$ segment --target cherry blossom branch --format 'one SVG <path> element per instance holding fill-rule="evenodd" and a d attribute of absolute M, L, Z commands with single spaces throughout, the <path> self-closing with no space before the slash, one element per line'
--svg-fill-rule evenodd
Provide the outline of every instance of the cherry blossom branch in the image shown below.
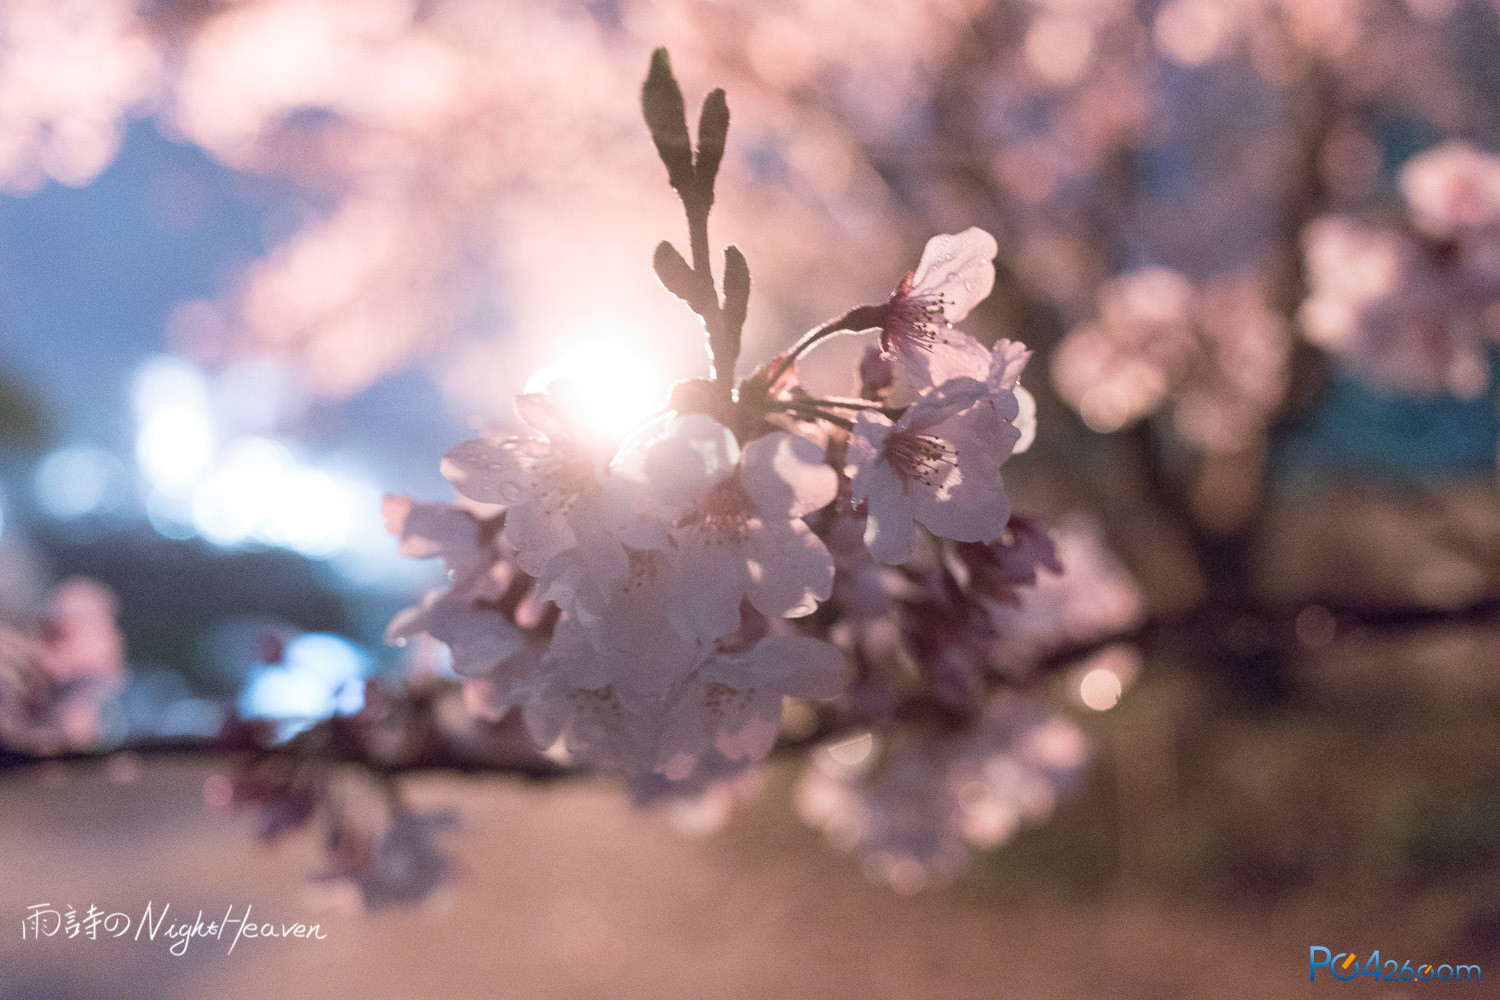
<path fill-rule="evenodd" d="M 799 417 L 823 421 L 851 432 L 854 427 L 854 422 L 845 417 L 830 413 L 817 407 L 793 404 L 785 411 Z"/>
<path fill-rule="evenodd" d="M 837 410 L 850 410 L 878 412 L 893 420 L 899 419 L 905 411 L 902 407 L 887 407 L 875 401 L 839 398 L 799 398 L 790 402 L 784 411 L 800 417 L 808 417 L 826 422 L 850 431 L 855 426 L 852 420 L 830 411 Z"/>
<path fill-rule="evenodd" d="M 813 346 L 827 337 L 843 332 L 859 332 L 879 326 L 884 319 L 884 307 L 866 305 L 852 308 L 840 316 L 830 319 L 808 331 L 782 356 L 767 382 L 767 386 L 774 386 L 792 367 L 798 358 Z"/>
<path fill-rule="evenodd" d="M 714 184 L 724 150 L 730 118 L 724 90 L 713 90 L 704 101 L 700 116 L 696 153 L 687 129 L 684 99 L 665 49 L 655 50 L 642 92 L 642 110 L 658 152 L 683 206 L 688 226 L 691 264 L 666 240 L 657 245 L 653 264 L 664 285 L 686 302 L 704 321 L 713 384 L 720 398 L 727 402 L 731 395 L 750 289 L 750 274 L 744 256 L 734 245 L 725 249 L 724 302 L 720 301 L 710 256 L 708 221 L 714 198 Z"/>
<path fill-rule="evenodd" d="M 898 407 L 888 407 L 877 401 L 856 398 L 842 397 L 824 397 L 820 398 L 808 398 L 804 402 L 822 408 L 878 411 L 889 417 L 897 418 L 904 412 L 904 408 Z"/>
<path fill-rule="evenodd" d="M 279 756 L 293 759 L 356 766 L 373 774 L 392 777 L 410 773 L 502 774 L 540 780 L 581 773 L 579 769 L 568 767 L 534 750 L 517 715 L 494 723 L 477 722 L 464 734 L 443 733 L 436 722 L 434 690 L 409 693 L 399 703 L 406 725 L 399 733 L 401 740 L 365 713 L 327 718 L 284 743 L 272 742 L 270 728 L 259 721 L 233 719 L 213 736 L 140 736 L 110 746 L 69 750 L 46 754 L 0 746 L 0 774 L 28 765 L 100 762 L 122 753 L 146 759 Z"/>
<path fill-rule="evenodd" d="M 515 712 L 496 723 L 477 722 L 462 732 L 446 732 L 439 723 L 438 703 L 452 688 L 432 686 L 389 696 L 357 715 L 326 719 L 285 743 L 271 743 L 267 726 L 237 720 L 214 736 L 138 737 L 113 746 L 41 754 L 0 746 L 0 775 L 28 766 L 99 763 L 121 753 L 147 759 L 277 756 L 326 764 L 354 766 L 381 776 L 432 773 L 509 775 L 539 781 L 583 776 L 585 770 L 561 764 L 532 748 Z M 1154 657 L 1188 653 L 1196 663 L 1205 653 L 1237 660 L 1267 652 L 1328 649 L 1337 644 L 1400 638 L 1430 629 L 1500 625 L 1500 596 L 1490 596 L 1455 609 L 1406 606 L 1370 606 L 1332 598 L 1269 603 L 1249 607 L 1207 605 L 1147 619 L 1138 626 L 1060 648 L 1035 663 L 1024 679 L 990 674 L 985 683 L 993 688 L 1033 688 L 1106 647 L 1123 643 L 1139 646 Z M 821 711 L 815 727 L 782 740 L 778 748 L 785 753 L 894 721 L 935 720 L 961 726 L 964 716 L 921 696 L 905 702 L 886 719 L 862 719 L 834 710 Z"/>

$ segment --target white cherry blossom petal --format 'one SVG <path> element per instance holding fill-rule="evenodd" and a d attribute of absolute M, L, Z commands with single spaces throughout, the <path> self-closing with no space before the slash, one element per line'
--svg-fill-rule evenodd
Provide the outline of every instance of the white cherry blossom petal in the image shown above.
<path fill-rule="evenodd" d="M 523 718 L 529 735 L 536 746 L 545 749 L 552 747 L 564 735 L 571 713 L 571 706 L 563 695 L 568 686 L 561 675 L 553 673 L 546 675 L 522 707 Z"/>
<path fill-rule="evenodd" d="M 473 500 L 507 506 L 514 503 L 530 479 L 529 468 L 535 460 L 521 444 L 521 439 L 474 439 L 458 444 L 444 456 L 440 467 L 442 475 L 450 481 L 459 492 Z"/>
<path fill-rule="evenodd" d="M 998 474 L 1000 467 L 1010 456 L 1020 433 L 1013 421 L 1017 408 L 1014 397 L 1010 392 L 997 397 L 988 397 L 929 429 L 929 433 L 948 443 L 960 469 L 975 469 Z"/>
<path fill-rule="evenodd" d="M 804 698 L 825 700 L 837 697 L 843 693 L 849 681 L 849 668 L 844 652 L 831 643 L 801 635 L 772 635 L 762 640 L 745 656 L 753 675 L 778 678 L 779 693 Z"/>
<path fill-rule="evenodd" d="M 991 369 L 991 352 L 969 335 L 953 328 L 952 324 L 966 317 L 972 308 L 992 291 L 994 279 L 993 258 L 998 248 L 992 236 L 975 227 L 961 233 L 935 237 L 927 244 L 918 268 L 901 283 L 885 305 L 880 344 L 893 363 L 894 377 L 890 395 L 895 402 L 910 402 L 928 388 L 961 376 L 985 381 Z"/>
<path fill-rule="evenodd" d="M 1017 385 L 1032 353 L 1023 343 L 1002 338 L 993 347 L 991 353 L 991 363 L 987 381 L 991 388 L 997 392 L 1014 389 Z"/>
<path fill-rule="evenodd" d="M 1017 403 L 1017 415 L 1013 422 L 1018 432 L 1018 439 L 1012 450 L 1012 454 L 1020 454 L 1026 452 L 1035 441 L 1037 430 L 1037 406 L 1035 398 L 1028 390 L 1018 384 L 1012 390 Z"/>
<path fill-rule="evenodd" d="M 571 536 L 571 544 L 547 557 L 541 545 L 532 550 L 533 559 L 542 562 L 539 568 L 530 570 L 524 551 L 518 543 L 518 560 L 524 569 L 538 577 L 538 584 L 547 598 L 562 607 L 569 608 L 588 595 L 603 595 L 629 576 L 629 561 L 625 547 L 614 532 L 602 497 L 596 493 L 581 496 L 564 512 L 563 520 Z"/>
<path fill-rule="evenodd" d="M 963 320 L 975 306 L 991 293 L 995 278 L 994 259 L 998 253 L 998 243 L 991 234 L 977 227 L 971 227 L 959 233 L 934 236 L 928 241 L 913 277 L 912 294 L 932 298 L 940 303 L 945 319 L 952 324 Z"/>
<path fill-rule="evenodd" d="M 451 571 L 464 569 L 483 557 L 480 521 L 471 512 L 447 503 L 417 501 L 405 496 L 389 494 L 382 498 L 381 508 L 389 531 L 399 538 L 399 554 L 405 558 L 422 559 L 442 557 Z"/>
<path fill-rule="evenodd" d="M 951 464 L 941 482 L 929 489 L 907 487 L 913 518 L 936 535 L 960 541 L 989 542 L 1003 535 L 1011 507 L 1001 476 L 1001 464 L 1008 458 L 1020 434 L 1013 424 L 1001 418 L 995 407 L 986 400 L 933 429 L 934 435 L 951 447 Z"/>
<path fill-rule="evenodd" d="M 528 730 L 537 746 L 548 747 L 562 739 L 569 753 L 578 759 L 628 772 L 638 766 L 637 762 L 653 760 L 660 723 L 649 711 L 649 704 L 623 696 L 610 685 L 597 689 L 582 688 L 571 685 L 560 675 L 547 675 L 522 710 Z"/>
<path fill-rule="evenodd" d="M 861 472 L 862 483 L 856 486 L 855 498 L 866 502 L 867 512 L 864 539 L 872 557 L 882 563 L 894 565 L 907 561 L 914 551 L 915 539 L 911 505 L 903 485 L 888 464 L 880 462 Z M 864 496 L 859 492 L 862 485 Z"/>
<path fill-rule="evenodd" d="M 555 442 L 579 442 L 587 439 L 587 433 L 581 425 L 577 415 L 577 408 L 569 405 L 568 396 L 571 386 L 564 380 L 560 380 L 544 392 L 528 393 L 515 397 L 514 408 L 518 417 L 541 435 Z"/>
<path fill-rule="evenodd" d="M 620 474 L 613 465 L 602 480 L 598 500 L 602 516 L 609 528 L 622 543 L 634 549 L 661 549 L 669 545 L 669 525 L 650 498 L 642 480 L 633 478 L 630 473 Z"/>
<path fill-rule="evenodd" d="M 831 503 L 837 492 L 837 474 L 825 461 L 823 451 L 817 444 L 803 437 L 784 432 L 775 432 L 756 439 L 745 447 L 742 460 L 741 478 L 746 490 L 760 512 L 802 517 Z"/>
<path fill-rule="evenodd" d="M 542 668 L 549 673 L 562 677 L 570 686 L 591 689 L 603 688 L 613 681 L 621 666 L 620 660 L 601 656 L 594 646 L 585 627 L 573 616 L 564 614 L 557 622 L 547 650 L 542 659 Z"/>
<path fill-rule="evenodd" d="M 956 329 L 935 327 L 924 332 L 920 339 L 904 338 L 893 342 L 892 352 L 895 363 L 895 377 L 891 397 L 898 401 L 910 401 L 931 387 L 956 378 L 983 380 L 988 376 L 991 359 L 990 352 L 972 336 Z"/>
<path fill-rule="evenodd" d="M 909 407 L 895 425 L 898 431 L 924 432 L 968 409 L 976 403 L 990 395 L 990 390 L 986 383 L 967 377 L 946 380 Z"/>
<path fill-rule="evenodd" d="M 676 417 L 669 422 L 663 435 L 648 444 L 645 448 L 641 470 L 649 487 L 650 498 L 659 505 L 667 520 L 676 520 L 695 497 L 734 474 L 741 452 L 732 432 L 705 414 L 687 414 Z"/>
<path fill-rule="evenodd" d="M 617 681 L 636 694 L 658 696 L 696 667 L 700 652 L 699 643 L 679 630 L 672 619 L 672 559 L 668 553 L 648 550 L 630 552 L 628 574 L 594 602 L 579 601 L 558 625 L 577 629 L 585 636 L 593 656 L 609 665 L 590 677 L 589 687 Z"/>
<path fill-rule="evenodd" d="M 577 537 L 566 515 L 566 508 L 541 502 L 516 504 L 508 512 L 505 527 L 506 536 L 517 551 L 517 560 L 522 569 L 533 575 L 542 575 L 551 559 L 577 545 Z"/>
<path fill-rule="evenodd" d="M 541 674 L 541 646 L 528 640 L 513 654 L 492 671 L 466 679 L 463 686 L 465 704 L 482 717 L 496 721 L 511 709 L 524 704 L 529 698 Z"/>
<path fill-rule="evenodd" d="M 925 491 L 911 491 L 909 501 L 912 518 L 936 535 L 962 542 L 991 542 L 1003 535 L 1012 510 L 1008 497 L 990 481 L 959 477 L 939 495 Z"/>
<path fill-rule="evenodd" d="M 449 601 L 441 601 L 435 605 L 424 623 L 427 633 L 448 645 L 452 653 L 453 669 L 462 676 L 482 676 L 519 653 L 524 640 L 522 633 L 496 613 Z"/>
<path fill-rule="evenodd" d="M 847 446 L 845 476 L 856 481 L 863 470 L 873 466 L 878 460 L 886 439 L 894 427 L 893 422 L 883 414 L 875 411 L 863 411 L 857 415 Z M 856 499 L 863 499 L 867 492 L 856 491 Z"/>
<path fill-rule="evenodd" d="M 834 565 L 832 557 L 823 541 L 801 521 L 767 523 L 751 529 L 749 537 L 749 598 L 756 609 L 768 617 L 779 618 L 803 617 L 815 611 L 819 602 L 827 600 L 832 592 Z"/>
<path fill-rule="evenodd" d="M 672 581 L 672 611 L 674 623 L 684 635 L 699 641 L 709 642 L 740 628 L 740 603 L 752 584 L 744 541 L 728 539 L 719 534 L 712 524 L 685 527 L 675 535 L 678 546 Z"/>

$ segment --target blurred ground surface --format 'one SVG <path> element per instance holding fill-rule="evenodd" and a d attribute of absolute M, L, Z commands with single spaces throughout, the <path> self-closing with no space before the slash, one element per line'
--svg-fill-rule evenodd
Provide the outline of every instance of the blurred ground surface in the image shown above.
<path fill-rule="evenodd" d="M 172 998 L 598 998 L 1096 998 L 1149 1000 L 1321 996 L 1334 986 L 1306 981 L 1308 944 L 1408 951 L 1401 908 L 1368 901 L 1348 913 L 1304 902 L 1236 913 L 1206 902 L 1147 901 L 1117 890 L 1092 901 L 1000 901 L 967 888 L 906 899 L 871 886 L 781 808 L 752 808 L 716 838 L 684 839 L 660 815 L 632 812 L 609 787 L 582 784 L 541 788 L 503 781 L 431 777 L 412 784 L 418 805 L 459 807 L 465 825 L 453 841 L 465 870 L 457 887 L 436 904 L 412 911 L 358 915 L 310 892 L 303 876 L 317 866 L 309 837 L 271 849 L 254 844 L 244 822 L 206 816 L 200 804 L 205 764 L 152 763 L 132 785 L 111 784 L 102 768 L 32 771 L 0 781 L 0 1000 Z M 242 941 L 231 956 L 216 942 L 194 941 L 184 958 L 168 955 L 165 941 L 20 940 L 24 907 L 41 902 L 139 913 L 149 898 L 190 916 L 251 904 L 265 919 L 322 921 L 324 941 Z M 1351 996 L 1401 996 L 1367 982 L 1336 988 Z"/>

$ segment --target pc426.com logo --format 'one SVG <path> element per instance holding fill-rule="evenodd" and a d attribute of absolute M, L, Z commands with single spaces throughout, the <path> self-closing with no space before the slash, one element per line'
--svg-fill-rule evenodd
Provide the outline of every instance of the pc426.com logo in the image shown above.
<path fill-rule="evenodd" d="M 1325 946 L 1310 946 L 1309 973 L 1311 981 L 1317 982 L 1320 974 L 1341 981 L 1351 981 L 1364 977 L 1387 983 L 1440 982 L 1480 983 L 1482 972 L 1479 964 L 1422 963 L 1392 958 L 1382 959 L 1381 951 L 1375 950 L 1362 958 L 1355 952 L 1335 953 Z"/>

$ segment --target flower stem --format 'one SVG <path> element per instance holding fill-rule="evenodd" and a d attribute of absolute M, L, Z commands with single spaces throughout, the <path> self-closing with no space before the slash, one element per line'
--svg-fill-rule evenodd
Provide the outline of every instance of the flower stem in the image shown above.
<path fill-rule="evenodd" d="M 784 411 L 798 417 L 821 420 L 839 427 L 845 430 L 853 430 L 854 422 L 847 418 L 833 414 L 815 406 L 809 406 L 800 401 L 791 405 Z"/>
<path fill-rule="evenodd" d="M 772 387 L 791 367 L 799 357 L 818 342 L 832 335 L 843 332 L 857 332 L 881 325 L 884 319 L 884 306 L 867 306 L 854 307 L 839 317 L 828 320 L 804 334 L 786 354 L 773 372 L 767 384 Z"/>
<path fill-rule="evenodd" d="M 726 397 L 732 387 L 739 349 L 739 338 L 727 330 L 713 275 L 708 236 L 708 218 L 710 205 L 697 198 L 684 197 L 683 202 L 689 229 L 692 268 L 702 287 L 701 300 L 705 307 L 702 315 L 708 339 L 707 345 L 710 361 L 710 377 L 715 384 L 721 386 Z"/>
<path fill-rule="evenodd" d="M 830 397 L 828 398 L 809 398 L 801 402 L 824 408 L 877 411 L 893 419 L 898 418 L 905 410 L 901 407 L 888 407 L 876 401 L 864 399 L 843 397 Z"/>

